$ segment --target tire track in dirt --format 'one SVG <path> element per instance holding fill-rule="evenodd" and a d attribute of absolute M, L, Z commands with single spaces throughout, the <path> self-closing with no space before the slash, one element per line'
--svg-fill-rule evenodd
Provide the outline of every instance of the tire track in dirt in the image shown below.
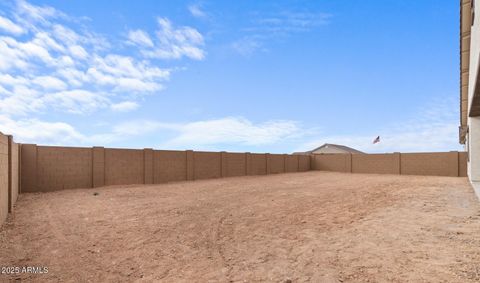
<path fill-rule="evenodd" d="M 46 229 L 49 231 L 53 233 L 55 238 L 59 241 L 64 242 L 68 241 L 67 240 L 67 239 L 64 234 L 64 233 L 60 232 L 58 227 L 62 227 L 62 225 L 59 225 L 54 219 L 52 216 L 52 211 L 50 206 L 52 206 L 49 204 L 45 206 L 45 208 L 44 212 L 47 218 L 47 222 L 50 229 Z"/>
<path fill-rule="evenodd" d="M 222 236 L 222 228 L 226 219 L 227 219 L 227 214 L 221 216 L 216 225 L 215 228 L 212 239 L 212 245 L 214 249 L 214 253 L 216 254 L 216 258 L 220 261 L 221 265 L 221 273 L 229 283 L 232 280 L 230 275 L 231 271 L 231 267 L 228 262 L 225 256 L 224 246 L 223 241 L 224 236 Z"/>

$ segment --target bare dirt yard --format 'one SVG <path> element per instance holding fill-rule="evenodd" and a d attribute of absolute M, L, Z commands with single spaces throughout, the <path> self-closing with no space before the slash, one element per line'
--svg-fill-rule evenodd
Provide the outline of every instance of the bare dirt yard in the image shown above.
<path fill-rule="evenodd" d="M 377 175 L 307 172 L 292 174 L 233 178 L 144 186 L 121 186 L 20 195 L 14 214 L 0 231 L 0 265 L 5 266 L 33 266 L 48 267 L 48 273 L 0 275 L 0 280 L 19 279 L 31 281 L 78 282 L 162 281 L 167 282 L 265 282 L 478 282 L 480 278 L 480 206 L 466 178 Z"/>

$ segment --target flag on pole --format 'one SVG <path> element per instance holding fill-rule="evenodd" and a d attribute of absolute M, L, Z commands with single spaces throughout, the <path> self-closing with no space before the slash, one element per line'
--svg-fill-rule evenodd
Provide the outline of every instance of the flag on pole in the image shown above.
<path fill-rule="evenodd" d="M 373 144 L 375 144 L 380 142 L 380 136 L 378 136 L 374 139 Z"/>

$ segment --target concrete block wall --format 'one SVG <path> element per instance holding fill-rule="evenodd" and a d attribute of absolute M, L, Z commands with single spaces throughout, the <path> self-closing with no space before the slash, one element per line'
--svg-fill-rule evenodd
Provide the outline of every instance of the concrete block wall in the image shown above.
<path fill-rule="evenodd" d="M 151 149 L 117 149 L 98 147 L 89 148 L 38 146 L 30 144 L 17 145 L 4 136 L 4 148 L 6 146 L 6 168 L 17 168 L 7 174 L 7 198 L 10 202 L 7 206 L 7 210 L 12 207 L 18 193 L 18 186 L 22 192 L 40 192 L 76 188 L 87 188 L 108 185 L 152 184 L 171 182 L 251 175 L 260 175 L 307 171 L 312 169 L 317 170 L 357 173 L 402 174 L 450 176 L 466 176 L 466 154 L 462 152 L 390 154 L 369 154 L 361 155 L 343 154 L 299 155 L 217 152 L 155 150 Z M 8 181 L 8 175 L 17 175 L 16 180 Z M 15 156 L 9 157 L 9 150 L 17 152 Z M 9 185 L 14 189 L 8 192 Z"/>
<path fill-rule="evenodd" d="M 222 177 L 222 173 L 221 166 L 222 168 L 221 156 L 221 152 L 201 152 L 195 151 L 193 160 L 194 164 L 194 170 L 193 175 L 194 180 L 209 179 L 218 178 Z"/>
<path fill-rule="evenodd" d="M 299 155 L 286 155 L 285 158 L 285 171 L 289 173 L 292 172 L 298 172 L 299 170 Z"/>
<path fill-rule="evenodd" d="M 465 152 L 455 152 L 408 153 L 378 154 L 317 154 L 312 156 L 312 169 L 317 170 L 354 173 L 395 174 L 412 175 L 448 176 L 457 177 L 467 177 L 467 158 Z"/>
<path fill-rule="evenodd" d="M 268 169 L 268 173 L 270 174 L 274 174 L 285 173 L 285 156 L 281 154 L 269 154 L 268 157 L 268 165 L 269 165 Z"/>
<path fill-rule="evenodd" d="M 51 191 L 76 188 L 88 187 L 92 187 L 92 148 L 68 147 L 38 146 L 36 149 L 36 189 L 33 191 Z"/>
<path fill-rule="evenodd" d="M 442 153 L 406 153 L 401 155 L 401 168 L 402 174 L 411 175 L 428 175 L 451 176 L 459 176 L 459 152 L 444 152 Z"/>
<path fill-rule="evenodd" d="M 399 154 L 396 153 L 392 154 L 351 154 L 351 173 L 365 173 L 388 174 L 400 174 Z"/>
<path fill-rule="evenodd" d="M 0 133 L 0 224 L 3 224 L 7 218 L 9 209 L 9 188 L 8 186 L 9 172 L 8 159 L 9 161 L 8 152 L 8 137 Z"/>
<path fill-rule="evenodd" d="M 105 149 L 102 147 L 93 147 L 92 150 L 92 185 L 93 187 L 97 187 L 104 186 L 105 184 Z"/>
<path fill-rule="evenodd" d="M 5 221 L 9 213 L 11 213 L 18 197 L 20 185 L 21 182 L 19 173 L 20 165 L 19 159 L 20 155 L 20 148 L 18 144 L 13 141 L 13 137 L 0 133 L 0 227 Z"/>
<path fill-rule="evenodd" d="M 13 212 L 13 208 L 18 198 L 20 187 L 20 164 L 19 160 L 20 156 L 20 148 L 19 144 L 15 143 L 12 136 L 9 136 L 9 195 L 9 212 Z"/>
<path fill-rule="evenodd" d="M 37 146 L 33 144 L 21 144 L 21 192 L 34 192 L 39 191 L 37 188 Z"/>
<path fill-rule="evenodd" d="M 458 164 L 459 173 L 459 177 L 467 177 L 467 164 L 468 156 L 466 152 L 459 152 L 459 157 L 458 161 L 459 165 Z"/>
<path fill-rule="evenodd" d="M 105 150 L 105 185 L 120 185 L 143 184 L 145 179 L 144 170 L 144 150 L 128 149 L 109 149 L 109 148 Z"/>
<path fill-rule="evenodd" d="M 162 183 L 178 181 L 187 181 L 187 151 L 177 151 L 155 150 L 153 156 L 153 181 L 155 184 Z"/>
<path fill-rule="evenodd" d="M 297 171 L 302 172 L 308 171 L 312 169 L 311 166 L 311 157 L 308 155 L 298 155 L 299 169 L 299 170 Z"/>
<path fill-rule="evenodd" d="M 222 152 L 222 177 L 226 177 L 243 176 L 247 175 L 247 164 L 246 159 L 247 153 L 234 153 Z"/>
<path fill-rule="evenodd" d="M 27 192 L 44 192 L 64 189 L 97 187 L 109 185 L 154 184 L 170 182 L 252 175 L 260 175 L 290 172 L 301 172 L 310 170 L 310 156 L 302 156 L 279 154 L 236 153 L 226 152 L 176 151 L 145 149 L 118 149 L 98 147 L 86 148 L 39 146 L 31 144 L 24 144 L 20 146 L 22 151 L 21 162 L 22 191 Z"/>
<path fill-rule="evenodd" d="M 323 154 L 319 155 L 312 155 L 312 168 L 315 170 L 329 171 L 340 172 L 351 172 L 351 154 Z"/>
<path fill-rule="evenodd" d="M 267 158 L 268 154 L 263 154 L 251 153 L 250 155 L 249 153 L 250 161 L 248 167 L 248 175 L 266 175 L 267 173 Z"/>

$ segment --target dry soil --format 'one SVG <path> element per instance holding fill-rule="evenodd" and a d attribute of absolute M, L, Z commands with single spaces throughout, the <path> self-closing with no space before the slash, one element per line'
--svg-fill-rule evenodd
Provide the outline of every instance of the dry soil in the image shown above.
<path fill-rule="evenodd" d="M 0 276 L 0 280 L 19 279 L 31 281 L 78 282 L 160 281 L 169 282 L 265 282 L 478 282 L 480 278 L 480 206 L 466 178 L 348 174 L 317 172 L 221 179 L 146 186 L 121 186 L 20 195 L 14 213 L 0 231 L 0 266 L 48 267 L 48 274 L 25 273 Z"/>

